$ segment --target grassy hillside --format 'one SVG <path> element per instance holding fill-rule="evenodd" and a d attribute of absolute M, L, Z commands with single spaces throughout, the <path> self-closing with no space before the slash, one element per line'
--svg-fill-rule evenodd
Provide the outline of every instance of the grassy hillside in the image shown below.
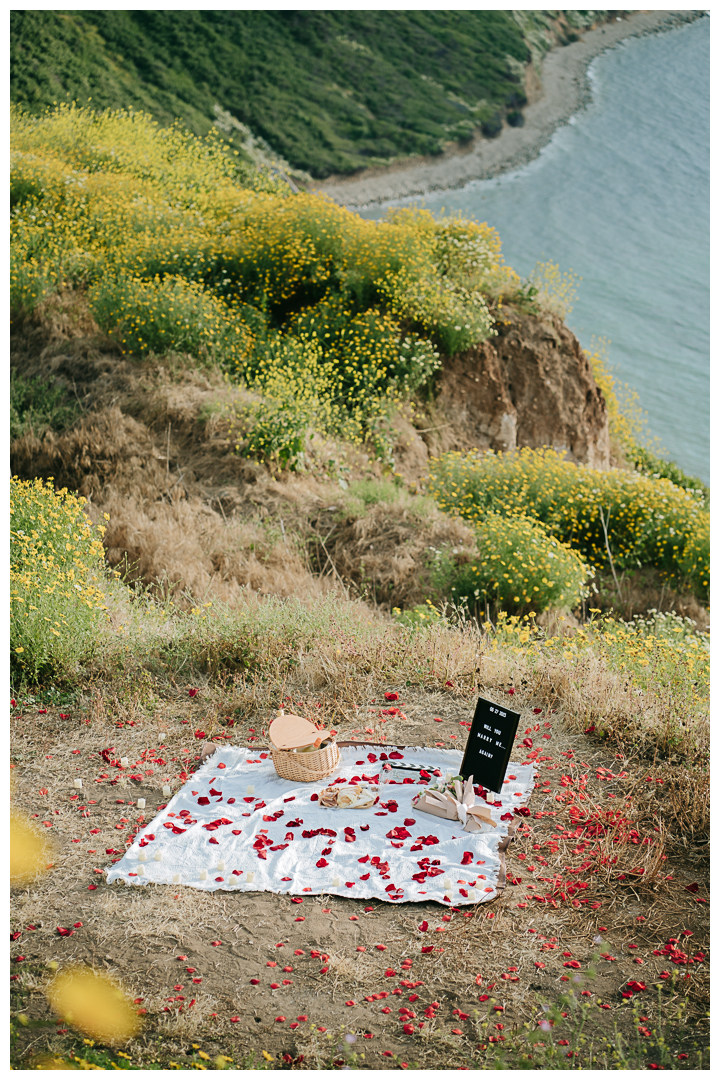
<path fill-rule="evenodd" d="M 709 802 L 708 641 L 672 614 L 626 624 L 594 619 L 571 638 L 545 635 L 531 620 L 500 619 L 495 628 L 437 618 L 432 624 L 397 625 L 337 596 L 280 599 L 244 592 L 232 609 L 208 602 L 184 611 L 108 580 L 78 504 L 42 484 L 13 486 L 13 526 L 24 508 L 38 527 L 32 544 L 13 538 L 16 571 L 34 575 L 37 612 L 28 618 L 24 651 L 51 643 L 61 668 L 38 688 L 14 679 L 11 706 L 13 805 L 11 824 L 11 1049 L 14 1068 L 385 1068 L 558 1069 L 623 1069 L 707 1067 L 709 1037 Z M 102 868 L 120 857 L 168 800 L 191 779 L 206 738 L 263 751 L 269 718 L 282 705 L 358 742 L 462 748 L 478 694 L 519 711 L 521 719 L 511 761 L 534 765 L 537 779 L 528 806 L 518 806 L 507 856 L 507 888 L 490 903 L 452 907 L 442 917 L 433 901 L 396 906 L 346 895 L 283 895 L 242 891 L 206 893 L 188 885 L 107 885 Z M 70 966 L 86 994 L 61 992 Z M 85 597 L 64 598 L 73 567 Z M 96 608 L 93 579 L 101 583 L 106 611 Z M 83 778 L 84 791 L 72 791 L 72 777 Z"/>
<path fill-rule="evenodd" d="M 144 114 L 101 114 L 62 106 L 37 119 L 16 113 L 13 126 L 13 237 L 12 304 L 15 320 L 29 317 L 43 299 L 70 287 L 87 293 L 96 320 L 127 355 L 184 351 L 204 363 L 217 363 L 276 401 L 276 409 L 259 413 L 247 433 L 250 456 L 274 454 L 282 464 L 294 466 L 303 458 L 309 428 L 360 442 L 369 437 L 382 444 L 378 422 L 390 405 L 429 384 L 440 357 L 475 345 L 494 332 L 485 294 L 517 291 L 520 279 L 502 264 L 498 234 L 488 226 L 452 218 L 436 222 L 428 212 L 400 211 L 384 224 L 368 222 L 323 198 L 291 192 L 258 174 L 240 172 L 213 134 L 203 141 L 174 128 L 160 129 Z"/>
<path fill-rule="evenodd" d="M 216 119 L 216 105 L 265 141 L 293 167 L 320 178 L 415 154 L 438 154 L 448 142 L 469 140 L 475 132 L 497 135 L 506 117 L 512 123 L 522 122 L 524 66 L 550 44 L 573 35 L 573 28 L 603 17 L 605 12 L 407 11 L 15 11 L 11 13 L 11 100 L 36 113 L 61 100 L 85 105 L 91 97 L 93 107 L 145 109 L 166 125 L 179 117 L 197 134 L 205 134 Z M 244 133 L 227 128 L 241 142 Z"/>

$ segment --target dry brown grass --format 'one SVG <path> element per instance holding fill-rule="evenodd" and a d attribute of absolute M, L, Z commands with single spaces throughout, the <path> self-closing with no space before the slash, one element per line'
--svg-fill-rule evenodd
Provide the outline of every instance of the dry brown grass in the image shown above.
<path fill-rule="evenodd" d="M 304 554 L 293 537 L 283 536 L 280 528 L 259 518 L 243 520 L 235 515 L 228 519 L 197 498 L 141 505 L 137 499 L 110 496 L 103 504 L 103 510 L 111 515 L 106 537 L 108 562 L 113 567 L 120 569 L 125 580 L 163 586 L 163 591 L 176 598 L 187 592 L 200 601 L 213 600 L 236 606 L 242 589 L 248 588 L 261 595 L 268 594 L 284 597 L 300 594 L 311 600 L 328 593 L 329 583 L 311 574 Z"/>
<path fill-rule="evenodd" d="M 637 774 L 633 796 L 646 807 L 649 816 L 662 816 L 672 844 L 694 845 L 696 855 L 709 857 L 710 779 L 708 770 L 710 730 L 709 718 L 697 715 L 681 726 L 678 721 L 678 700 L 670 688 L 659 685 L 640 692 L 631 680 L 609 669 L 599 656 L 589 656 L 576 665 L 570 665 L 560 657 L 547 656 L 540 665 L 530 667 L 522 674 L 538 699 L 551 708 L 562 705 L 569 726 L 576 731 L 583 731 L 593 726 L 608 733 L 608 737 L 621 753 L 636 762 Z M 662 785 L 646 780 L 648 775 L 662 779 Z"/>
<path fill-rule="evenodd" d="M 13 323 L 12 329 L 17 338 L 17 344 L 32 337 L 34 349 L 40 344 L 44 347 L 77 340 L 98 340 L 105 344 L 107 340 L 101 333 L 88 305 L 86 295 L 78 290 L 65 290 L 48 297 L 42 301 L 35 310 L 31 319 L 16 319 Z"/>
<path fill-rule="evenodd" d="M 413 499 L 400 493 L 394 502 L 384 501 L 362 510 L 359 516 L 350 514 L 343 519 L 337 513 L 334 520 L 327 515 L 315 525 L 316 531 L 323 534 L 322 542 L 315 541 L 315 562 L 318 567 L 332 565 L 343 580 L 352 584 L 357 594 L 369 596 L 375 604 L 387 607 L 411 608 L 429 599 L 436 603 L 446 598 L 449 583 L 434 579 L 431 567 L 434 554 L 439 551 L 452 556 L 458 566 L 468 563 L 477 553 L 475 533 L 462 520 L 447 517 L 428 499 Z M 307 546 L 314 546 L 311 538 Z"/>

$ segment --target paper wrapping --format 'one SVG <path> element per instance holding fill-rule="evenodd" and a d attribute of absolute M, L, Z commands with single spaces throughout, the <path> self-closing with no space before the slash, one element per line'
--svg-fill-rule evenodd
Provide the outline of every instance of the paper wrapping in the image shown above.
<path fill-rule="evenodd" d="M 463 784 L 459 778 L 443 789 L 428 789 L 413 798 L 413 805 L 417 810 L 450 820 L 457 820 L 462 823 L 464 831 L 471 832 L 481 831 L 486 826 L 493 829 L 497 827 L 488 808 L 476 805 L 473 787 L 473 778 L 472 776 Z"/>

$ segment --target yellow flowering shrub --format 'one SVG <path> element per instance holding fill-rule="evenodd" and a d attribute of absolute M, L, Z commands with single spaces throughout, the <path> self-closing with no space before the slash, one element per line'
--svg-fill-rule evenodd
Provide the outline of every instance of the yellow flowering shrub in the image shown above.
<path fill-rule="evenodd" d="M 355 440 L 367 440 L 387 406 L 427 385 L 439 365 L 439 351 L 451 354 L 486 339 L 494 330 L 484 295 L 510 294 L 519 288 L 519 278 L 503 264 L 497 231 L 459 217 L 434 219 L 428 211 L 399 209 L 380 222 L 365 220 L 325 197 L 291 189 L 264 174 L 243 172 L 217 132 L 200 139 L 175 126 L 163 129 L 145 114 L 123 111 L 100 113 L 64 104 L 35 118 L 13 108 L 11 124 L 11 307 L 14 318 L 27 317 L 51 292 L 65 288 L 87 289 L 97 321 L 130 355 L 147 356 L 174 350 L 225 364 L 231 375 L 250 388 L 259 388 L 258 371 L 268 362 L 273 369 L 274 401 L 291 401 L 295 375 L 281 388 L 282 371 L 268 355 L 278 334 L 293 352 L 305 338 L 316 341 L 319 367 L 328 370 L 304 400 L 323 399 L 311 416 L 287 419 L 294 432 L 323 422 L 326 431 L 347 428 Z M 288 460 L 297 458 L 296 448 L 288 447 Z"/>
<path fill-rule="evenodd" d="M 548 670 L 547 663 L 558 662 L 561 671 L 597 671 L 591 661 L 600 659 L 607 669 L 620 675 L 626 687 L 639 696 L 647 712 L 642 724 L 642 735 L 651 735 L 656 746 L 671 751 L 678 748 L 688 758 L 705 759 L 707 752 L 707 727 L 710 691 L 710 635 L 696 631 L 694 623 L 671 612 L 663 613 L 653 612 L 625 621 L 591 610 L 591 620 L 573 628 L 571 635 L 559 634 L 549 636 L 527 616 L 499 614 L 496 625 L 485 624 L 487 649 L 506 657 L 513 654 L 530 667 Z M 595 702 L 590 689 L 581 702 L 585 710 L 585 722 L 592 724 L 591 731 L 600 736 L 615 734 L 626 737 L 627 714 L 623 708 L 616 708 L 600 695 Z"/>
<path fill-rule="evenodd" d="M 479 553 L 477 560 L 464 568 L 453 589 L 455 598 L 483 611 L 487 602 L 509 613 L 532 610 L 539 613 L 549 607 L 574 608 L 587 593 L 586 583 L 591 572 L 575 552 L 552 536 L 538 521 L 516 514 L 504 516 L 489 511 L 477 525 L 477 545 Z"/>
<path fill-rule="evenodd" d="M 102 173 L 153 181 L 162 184 L 176 195 L 184 193 L 190 198 L 202 192 L 212 191 L 226 182 L 241 179 L 245 186 L 258 185 L 265 190 L 285 192 L 285 184 L 259 172 L 248 173 L 227 154 L 219 132 L 213 128 L 205 139 L 197 139 L 178 122 L 168 127 L 161 125 L 146 113 L 129 110 L 107 110 L 99 112 L 63 103 L 39 115 L 28 114 L 16 105 L 11 106 L 13 134 L 13 152 L 35 163 L 33 167 L 39 173 L 45 160 L 54 160 L 70 167 L 80 179 L 82 175 Z"/>
<path fill-rule="evenodd" d="M 333 427 L 333 370 L 322 363 L 322 348 L 312 340 L 278 336 L 261 357 L 247 381 L 250 386 L 260 392 L 262 399 L 233 409 L 234 420 L 231 429 L 237 439 L 236 449 L 244 455 L 274 462 L 283 468 L 298 469 L 304 466 L 307 441 L 312 431 L 325 431 Z"/>
<path fill-rule="evenodd" d="M 642 409 L 637 392 L 617 380 L 610 366 L 608 355 L 609 342 L 605 339 L 593 339 L 592 348 L 585 353 L 592 370 L 594 379 L 602 391 L 607 407 L 610 436 L 623 450 L 628 451 L 640 441 L 648 442 L 647 418 Z"/>
<path fill-rule="evenodd" d="M 434 235 L 434 248 L 440 272 L 456 281 L 495 296 L 513 294 L 521 287 L 521 280 L 514 270 L 504 265 L 499 234 L 494 227 L 466 219 L 458 214 L 440 218 L 435 224 Z"/>
<path fill-rule="evenodd" d="M 514 453 L 453 452 L 431 462 L 430 489 L 442 509 L 481 524 L 490 511 L 507 517 L 523 513 L 543 523 L 550 533 L 594 567 L 609 566 L 611 554 L 615 567 L 656 566 L 675 586 L 690 589 L 702 600 L 709 596 L 709 517 L 701 494 L 678 487 L 666 479 L 656 479 L 617 469 L 603 471 L 569 462 L 552 449 L 523 449 Z"/>
<path fill-rule="evenodd" d="M 577 294 L 577 286 L 579 279 L 571 269 L 563 273 L 557 264 L 550 261 L 537 263 L 528 278 L 529 294 L 534 302 L 542 309 L 554 313 L 564 320 L 571 313 Z"/>
<path fill-rule="evenodd" d="M 91 655 L 96 643 L 96 631 L 106 605 L 104 594 L 100 588 L 104 565 L 103 526 L 93 526 L 83 512 L 85 499 L 69 494 L 65 488 L 55 492 L 50 481 L 24 481 L 12 477 L 10 506 L 11 538 L 10 550 L 11 664 L 13 676 L 32 682 L 46 675 L 71 671 L 77 663 Z"/>
<path fill-rule="evenodd" d="M 624 674 L 632 674 L 634 682 L 643 689 L 659 684 L 666 686 L 671 679 L 680 680 L 691 698 L 704 697 L 709 686 L 710 665 L 709 636 L 698 632 L 691 620 L 682 618 L 673 612 L 637 617 L 630 621 L 617 620 L 609 616 L 598 617 L 577 630 L 575 636 L 565 644 L 565 652 L 581 649 L 583 642 L 591 642 L 596 649 L 600 649 L 612 668 Z M 696 693 L 689 693 L 693 685 Z"/>
<path fill-rule="evenodd" d="M 174 274 L 148 281 L 125 277 L 104 278 L 90 290 L 90 301 L 99 325 L 120 344 L 123 353 L 142 355 L 150 352 L 161 354 L 170 350 L 190 353 L 199 360 L 219 360 L 240 367 L 251 351 L 253 336 L 248 326 L 235 317 L 223 302 L 199 284 Z"/>

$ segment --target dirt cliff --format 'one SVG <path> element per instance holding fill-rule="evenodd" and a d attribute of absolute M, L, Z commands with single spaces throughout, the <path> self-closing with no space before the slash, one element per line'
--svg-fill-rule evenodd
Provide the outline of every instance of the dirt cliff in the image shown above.
<path fill-rule="evenodd" d="M 407 422 L 398 424 L 400 469 L 415 478 L 426 465 L 428 457 L 452 450 L 489 449 L 508 452 L 518 448 L 550 446 L 565 453 L 569 460 L 602 469 L 610 466 L 609 432 L 606 404 L 577 338 L 555 314 L 527 315 L 506 307 L 496 323 L 497 334 L 476 348 L 445 360 L 425 430 L 421 424 L 413 431 Z"/>

